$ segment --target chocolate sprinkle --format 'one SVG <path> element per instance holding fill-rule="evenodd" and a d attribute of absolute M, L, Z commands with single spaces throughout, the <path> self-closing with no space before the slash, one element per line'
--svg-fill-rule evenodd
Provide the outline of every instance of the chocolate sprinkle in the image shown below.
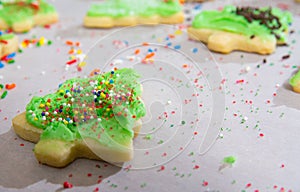
<path fill-rule="evenodd" d="M 285 59 L 291 58 L 290 57 L 290 55 L 286 55 L 282 56 L 283 61 Z"/>
<path fill-rule="evenodd" d="M 257 8 L 249 7 L 237 7 L 236 12 L 237 15 L 240 15 L 244 17 L 247 21 L 251 23 L 254 20 L 260 21 L 260 24 L 265 26 L 271 30 L 271 34 L 272 34 L 278 39 L 280 39 L 280 36 L 274 32 L 274 30 L 279 29 L 280 29 L 282 25 L 278 17 L 272 14 L 272 8 L 269 8 L 264 11 Z"/>

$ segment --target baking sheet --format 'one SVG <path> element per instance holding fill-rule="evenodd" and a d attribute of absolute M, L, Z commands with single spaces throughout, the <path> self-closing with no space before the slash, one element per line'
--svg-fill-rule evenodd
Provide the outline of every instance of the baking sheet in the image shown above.
<path fill-rule="evenodd" d="M 69 47 L 64 44 L 65 40 L 80 41 L 83 52 L 87 53 L 98 40 L 116 29 L 86 29 L 82 27 L 82 19 L 89 5 L 94 1 L 66 0 L 64 1 L 52 1 L 60 15 L 60 21 L 49 29 L 36 28 L 28 33 L 20 35 L 21 40 L 35 36 L 39 37 L 43 36 L 54 43 L 50 46 L 34 47 L 26 49 L 22 53 L 17 55 L 15 63 L 0 69 L 1 84 L 16 83 L 17 87 L 9 92 L 7 97 L 0 101 L 0 117 L 1 121 L 0 138 L 1 149 L 0 164 L 1 175 L 0 180 L 0 191 L 49 191 L 62 190 L 64 181 L 72 182 L 73 186 L 69 191 L 92 191 L 98 188 L 101 191 L 240 191 L 278 191 L 282 189 L 286 191 L 299 191 L 300 187 L 297 180 L 300 176 L 298 164 L 300 143 L 298 138 L 300 134 L 299 101 L 300 95 L 293 92 L 287 82 L 293 73 L 297 71 L 300 58 L 297 53 L 300 49 L 299 41 L 300 37 L 300 5 L 290 1 L 264 1 L 259 4 L 255 1 L 216 1 L 199 4 L 189 4 L 185 6 L 186 13 L 192 15 L 204 9 L 217 9 L 226 4 L 247 5 L 268 5 L 277 6 L 291 11 L 294 15 L 294 21 L 291 27 L 295 32 L 289 35 L 289 46 L 278 47 L 274 54 L 267 56 L 237 52 L 226 55 L 212 53 L 215 59 L 223 81 L 222 88 L 225 99 L 224 118 L 220 134 L 215 144 L 208 152 L 200 155 L 199 148 L 205 137 L 205 131 L 210 121 L 212 111 L 207 110 L 212 106 L 211 99 L 212 89 L 207 89 L 199 99 L 205 101 L 200 109 L 203 113 L 201 121 L 194 128 L 191 141 L 177 157 L 165 162 L 164 158 L 169 156 L 166 150 L 154 160 L 161 162 L 150 167 L 142 167 L 137 170 L 130 166 L 119 167 L 103 162 L 81 159 L 77 160 L 65 168 L 59 169 L 38 164 L 32 152 L 34 145 L 17 137 L 11 128 L 11 119 L 23 110 L 33 95 L 43 95 L 56 89 L 57 85 L 69 78 L 84 74 L 95 66 L 89 65 L 80 73 L 74 64 L 66 70 L 65 64 L 68 59 Z M 232 166 L 224 165 L 223 158 L 229 156 L 236 156 L 236 161 Z M 161 112 L 163 105 L 153 105 L 154 109 Z M 145 141 L 142 137 L 135 143 L 141 146 Z M 212 74 L 201 65 L 200 70 L 207 74 Z M 184 64 L 185 58 L 180 58 L 178 65 Z M 115 53 L 115 49 L 107 49 L 107 53 Z M 286 54 L 290 55 L 289 59 L 281 59 Z M 203 84 L 209 83 L 204 77 Z M 131 41 L 132 37 L 124 40 Z M 99 63 L 106 61 L 99 59 Z M 174 66 L 173 62 L 167 66 Z M 156 34 L 155 29 L 151 33 Z M 184 42 L 179 43 L 183 46 Z"/>

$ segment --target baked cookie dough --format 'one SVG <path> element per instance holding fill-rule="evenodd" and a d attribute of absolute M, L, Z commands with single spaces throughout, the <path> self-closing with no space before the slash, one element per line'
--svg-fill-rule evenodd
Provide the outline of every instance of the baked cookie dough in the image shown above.
<path fill-rule="evenodd" d="M 195 17 L 192 23 L 192 26 L 188 28 L 188 33 L 190 38 L 196 40 L 206 43 L 210 50 L 222 53 L 229 53 L 235 50 L 239 50 L 247 52 L 252 52 L 262 54 L 269 54 L 275 51 L 276 45 L 285 44 L 287 40 L 287 34 L 288 28 L 292 21 L 291 13 L 287 12 L 284 12 L 277 8 L 264 8 L 242 7 L 227 6 L 221 11 L 203 11 L 197 15 Z"/>
<path fill-rule="evenodd" d="M 26 140 L 37 143 L 34 148 L 34 154 L 39 162 L 45 164 L 56 167 L 63 167 L 78 158 L 86 158 L 99 160 L 103 160 L 109 162 L 122 162 L 129 161 L 133 156 L 133 139 L 138 133 L 141 127 L 141 122 L 140 118 L 145 115 L 145 107 L 140 97 L 142 90 L 141 84 L 138 81 L 139 75 L 132 69 L 124 68 L 84 79 L 71 79 L 60 85 L 57 92 L 41 97 L 33 97 L 27 106 L 25 112 L 15 117 L 12 121 L 14 129 L 17 135 Z"/>
<path fill-rule="evenodd" d="M 166 1 L 158 0 L 108 0 L 101 3 L 91 5 L 84 19 L 84 27 L 101 28 L 110 28 L 116 26 L 133 26 L 139 24 L 158 24 L 162 23 L 167 24 L 171 24 L 182 23 L 184 20 L 184 15 L 182 11 L 182 6 L 178 0 L 164 0 Z"/>
<path fill-rule="evenodd" d="M 2 58 L 4 56 L 14 52 L 18 50 L 18 40 L 17 36 L 12 33 L 7 33 L 3 31 L 0 31 L 0 58 Z"/>
<path fill-rule="evenodd" d="M 18 0 L 8 1 L 7 0 L 1 2 L 0 9 L 0 30 L 12 29 L 15 32 L 25 32 L 30 30 L 33 26 L 38 25 L 46 25 L 54 23 L 58 21 L 58 15 L 54 7 L 43 0 L 24 0 L 16 1 Z"/>
<path fill-rule="evenodd" d="M 289 80 L 289 84 L 292 86 L 293 90 L 294 91 L 298 93 L 300 93 L 300 70 Z"/>

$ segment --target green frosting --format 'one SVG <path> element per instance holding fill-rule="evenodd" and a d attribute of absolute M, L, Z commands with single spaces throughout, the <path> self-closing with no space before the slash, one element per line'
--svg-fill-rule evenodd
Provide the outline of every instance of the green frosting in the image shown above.
<path fill-rule="evenodd" d="M 221 11 L 203 11 L 197 15 L 195 17 L 192 23 L 192 27 L 197 28 L 206 28 L 218 30 L 222 30 L 234 33 L 244 34 L 250 37 L 254 35 L 255 36 L 260 36 L 266 38 L 276 39 L 275 34 L 279 35 L 279 40 L 285 42 L 286 40 L 286 36 L 285 31 L 287 31 L 289 26 L 292 21 L 292 17 L 290 12 L 284 12 L 277 8 L 272 8 L 271 12 L 274 16 L 278 17 L 281 24 L 281 28 L 272 30 L 265 25 L 261 24 L 259 20 L 253 20 L 250 23 L 244 16 L 236 14 L 237 7 L 231 6 L 227 6 Z M 269 8 L 260 8 L 259 11 L 265 11 Z"/>
<path fill-rule="evenodd" d="M 182 7 L 178 1 L 172 1 L 150 0 L 108 0 L 103 3 L 95 4 L 91 6 L 87 14 L 87 15 L 92 17 L 105 16 L 113 17 L 136 16 L 141 16 L 146 17 L 155 15 L 159 15 L 165 17 L 175 14 L 181 11 Z"/>
<path fill-rule="evenodd" d="M 26 108 L 26 118 L 28 122 L 36 127 L 44 130 L 39 139 L 59 139 L 67 141 L 71 141 L 88 137 L 96 140 L 105 145 L 109 145 L 127 143 L 133 138 L 134 134 L 132 128 L 137 120 L 145 115 L 145 107 L 143 103 L 140 99 L 141 93 L 141 86 L 138 82 L 139 75 L 132 69 L 125 68 L 88 78 L 82 79 L 77 78 L 68 80 L 59 86 L 57 92 L 41 97 L 33 97 L 31 101 Z"/>
<path fill-rule="evenodd" d="M 297 86 L 299 84 L 300 80 L 300 69 L 289 81 L 290 85 L 293 86 Z"/>
<path fill-rule="evenodd" d="M 36 1 L 29 0 L 25 1 L 19 1 L 7 2 L 3 2 L 1 7 L 0 8 L 0 18 L 4 20 L 11 27 L 14 23 L 29 19 L 32 20 L 34 15 L 39 14 L 48 14 L 56 12 L 54 7 L 43 0 L 38 1 L 40 3 L 32 5 L 34 4 L 31 3 L 37 2 Z"/>
<path fill-rule="evenodd" d="M 0 40 L 8 40 L 13 38 L 16 36 L 12 33 L 4 33 L 0 31 Z"/>

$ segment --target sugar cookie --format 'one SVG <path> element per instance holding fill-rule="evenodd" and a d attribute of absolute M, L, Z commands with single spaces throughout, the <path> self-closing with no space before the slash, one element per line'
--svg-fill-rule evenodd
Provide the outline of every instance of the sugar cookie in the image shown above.
<path fill-rule="evenodd" d="M 211 50 L 222 53 L 230 53 L 231 51 L 238 50 L 249 52 L 253 52 L 261 54 L 269 54 L 275 51 L 276 44 L 284 44 L 286 43 L 288 27 L 291 23 L 292 17 L 289 12 L 284 12 L 276 8 L 263 8 L 241 7 L 227 6 L 221 11 L 203 11 L 195 16 L 191 27 L 188 28 L 188 34 L 191 39 L 198 40 L 207 43 L 208 48 Z"/>
<path fill-rule="evenodd" d="M 18 40 L 17 36 L 12 33 L 6 33 L 2 31 L 0 31 L 0 58 L 1 58 L 6 55 L 10 54 L 18 50 Z"/>
<path fill-rule="evenodd" d="M 169 24 L 182 23 L 184 20 L 184 16 L 182 10 L 182 6 L 178 0 L 168 0 L 164 1 L 158 0 L 112 0 L 92 5 L 88 11 L 84 19 L 84 26 L 88 27 L 107 28 L 118 26 L 131 26 L 139 24 L 157 24 L 162 23 Z"/>
<path fill-rule="evenodd" d="M 295 92 L 300 93 L 300 69 L 289 81 L 289 83 L 292 87 Z"/>
<path fill-rule="evenodd" d="M 145 115 L 145 107 L 141 99 L 141 86 L 137 80 L 139 76 L 134 70 L 125 68 L 85 79 L 74 79 L 68 80 L 60 86 L 56 93 L 47 95 L 43 97 L 33 97 L 31 101 L 27 106 L 25 112 L 15 117 L 12 122 L 15 132 L 23 139 L 37 143 L 34 148 L 34 152 L 37 159 L 41 163 L 56 167 L 63 167 L 77 158 L 101 159 L 110 162 L 122 162 L 129 161 L 133 156 L 133 149 L 132 142 L 134 135 L 137 135 L 141 127 L 141 122 L 140 118 Z"/>
<path fill-rule="evenodd" d="M 58 21 L 58 15 L 53 6 L 47 3 L 43 0 L 37 0 L 7 1 L 7 0 L 2 2 L 0 6 L 0 29 L 4 30 L 11 29 L 16 32 L 25 32 L 30 30 L 33 26 L 38 25 L 46 25 L 54 23 Z"/>

